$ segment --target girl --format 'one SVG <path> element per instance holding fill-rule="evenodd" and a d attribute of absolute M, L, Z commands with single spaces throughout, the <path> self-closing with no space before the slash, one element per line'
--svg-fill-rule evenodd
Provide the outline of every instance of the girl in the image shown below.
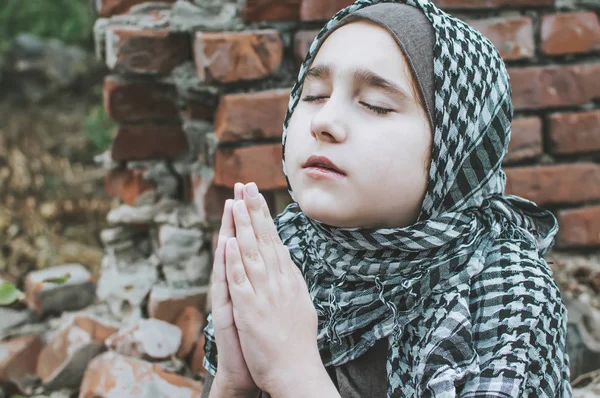
<path fill-rule="evenodd" d="M 293 201 L 273 222 L 263 198 L 255 184 L 235 184 L 235 199 L 226 202 L 215 260 L 212 287 L 213 310 L 206 331 L 206 366 L 209 371 L 203 396 L 347 397 L 570 397 L 569 362 L 565 351 L 566 311 L 543 254 L 550 248 L 558 228 L 554 217 L 527 200 L 504 195 L 505 175 L 500 166 L 509 141 L 512 112 L 511 93 L 505 65 L 491 43 L 470 27 L 440 10 L 427 0 L 360 0 L 337 13 L 314 40 L 292 92 L 283 135 L 283 164 Z"/>

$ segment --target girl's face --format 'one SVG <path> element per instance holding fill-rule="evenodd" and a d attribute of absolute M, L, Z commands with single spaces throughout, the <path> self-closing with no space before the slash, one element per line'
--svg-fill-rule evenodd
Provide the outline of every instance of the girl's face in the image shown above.
<path fill-rule="evenodd" d="M 386 29 L 366 21 L 357 21 L 338 28 L 323 43 L 305 79 L 300 99 L 288 126 L 285 157 L 287 175 L 299 206 L 308 217 L 333 226 L 342 227 L 383 228 L 408 226 L 417 220 L 427 187 L 432 132 L 427 114 L 414 87 L 411 70 L 399 46 Z M 319 165 L 324 160 L 309 157 L 327 157 L 341 173 L 328 171 Z"/>

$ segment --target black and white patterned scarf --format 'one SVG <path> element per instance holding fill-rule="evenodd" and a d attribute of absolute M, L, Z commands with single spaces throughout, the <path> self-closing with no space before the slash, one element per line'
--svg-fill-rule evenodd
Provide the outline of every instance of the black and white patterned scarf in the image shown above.
<path fill-rule="evenodd" d="M 278 229 L 295 262 L 302 270 L 319 317 L 318 344 L 325 366 L 341 365 L 362 355 L 380 339 L 388 338 L 388 397 L 441 397 L 468 396 L 521 397 L 570 396 L 568 358 L 565 352 L 566 312 L 548 266 L 541 256 L 551 247 L 558 224 L 552 214 L 521 198 L 504 195 L 505 177 L 501 164 L 509 143 L 513 109 L 508 75 L 503 62 L 493 45 L 477 31 L 439 9 L 428 0 L 358 0 L 335 15 L 320 32 L 312 44 L 293 88 L 284 125 L 283 144 L 285 150 L 287 126 L 300 96 L 305 75 L 324 39 L 350 13 L 377 3 L 405 3 L 421 10 L 432 24 L 436 35 L 434 53 L 435 97 L 434 132 L 428 188 L 418 222 L 406 228 L 369 230 L 357 228 L 334 228 L 306 217 L 295 202 L 275 219 Z M 210 318 L 206 333 L 206 367 L 214 375 L 216 371 L 216 350 Z"/>

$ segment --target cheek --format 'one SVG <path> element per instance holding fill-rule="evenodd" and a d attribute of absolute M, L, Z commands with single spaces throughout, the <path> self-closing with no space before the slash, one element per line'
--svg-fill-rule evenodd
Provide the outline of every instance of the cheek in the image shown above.
<path fill-rule="evenodd" d="M 388 181 L 392 184 L 397 185 L 414 184 L 426 178 L 431 141 L 431 133 L 428 127 L 415 120 L 410 119 L 399 122 L 391 122 L 389 126 L 377 130 L 378 139 L 371 134 L 371 139 L 367 139 L 360 143 L 358 156 L 363 159 L 361 167 L 369 181 L 379 184 Z"/>

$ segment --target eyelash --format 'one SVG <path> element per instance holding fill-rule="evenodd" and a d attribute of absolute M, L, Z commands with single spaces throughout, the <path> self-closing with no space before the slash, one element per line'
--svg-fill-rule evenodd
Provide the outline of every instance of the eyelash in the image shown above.
<path fill-rule="evenodd" d="M 384 115 L 389 113 L 393 111 L 392 109 L 383 108 L 370 105 L 370 104 L 363 102 L 359 102 L 368 109 L 380 115 Z M 305 102 L 315 102 L 321 99 L 328 98 L 325 96 L 305 96 L 302 100 Z"/>

